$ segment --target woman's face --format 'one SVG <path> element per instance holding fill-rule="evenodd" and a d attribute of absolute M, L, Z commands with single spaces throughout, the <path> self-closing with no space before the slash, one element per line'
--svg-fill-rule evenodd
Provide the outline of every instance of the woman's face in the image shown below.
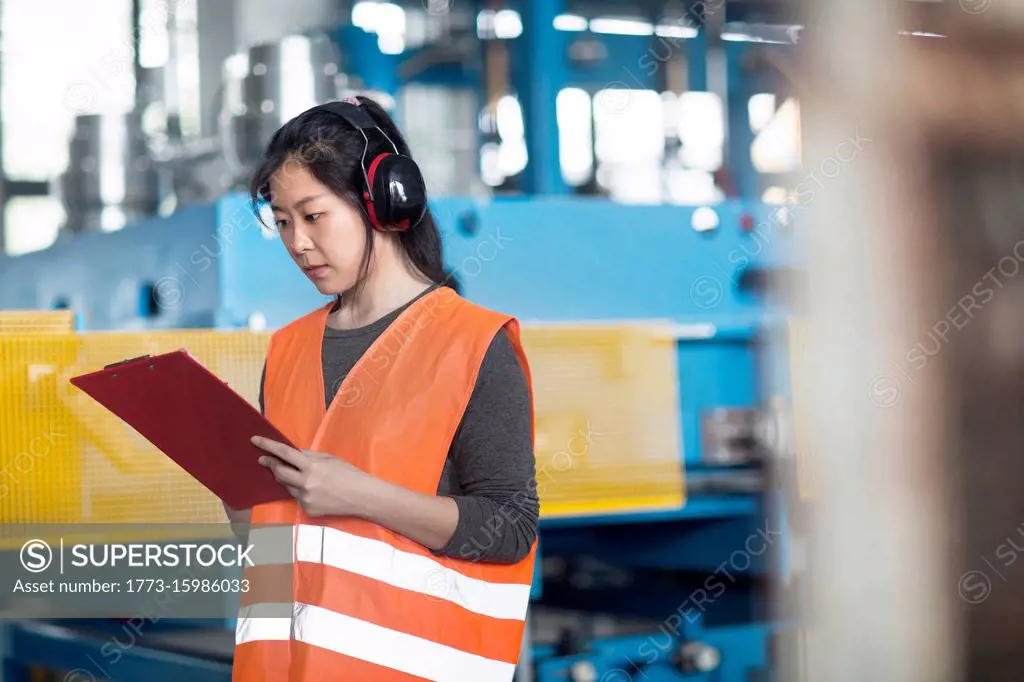
<path fill-rule="evenodd" d="M 302 165 L 288 161 L 270 179 L 271 204 L 280 237 L 291 257 L 322 294 L 333 295 L 347 291 L 356 283 L 363 256 L 366 239 L 365 229 L 360 213 L 322 184 Z"/>

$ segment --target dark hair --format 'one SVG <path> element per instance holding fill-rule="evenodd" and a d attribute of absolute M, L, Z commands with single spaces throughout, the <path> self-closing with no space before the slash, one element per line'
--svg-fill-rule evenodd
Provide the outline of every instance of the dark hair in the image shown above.
<path fill-rule="evenodd" d="M 366 182 L 362 167 L 364 152 L 367 165 L 380 154 L 395 151 L 392 141 L 400 154 L 411 157 L 409 147 L 394 121 L 381 105 L 368 97 L 358 96 L 360 105 L 388 138 L 375 130 L 366 131 L 369 145 L 361 132 L 337 116 L 322 110 L 312 109 L 292 119 L 276 131 L 254 172 L 250 188 L 250 196 L 255 213 L 260 217 L 260 202 L 270 201 L 269 179 L 286 164 L 293 163 L 305 168 L 318 180 L 361 214 L 366 232 L 366 245 L 356 289 L 364 283 L 372 255 L 374 229 L 362 198 Z M 435 217 L 428 208 L 421 222 L 411 229 L 395 233 L 408 263 L 431 281 L 438 284 L 446 283 L 450 275 L 444 269 L 442 243 Z"/>

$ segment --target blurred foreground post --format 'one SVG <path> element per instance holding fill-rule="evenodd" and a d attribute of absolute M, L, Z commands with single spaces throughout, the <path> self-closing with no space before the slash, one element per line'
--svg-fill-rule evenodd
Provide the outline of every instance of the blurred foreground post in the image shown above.
<path fill-rule="evenodd" d="M 810 4 L 803 66 L 813 86 L 804 106 L 804 180 L 797 213 L 809 275 L 804 295 L 810 311 L 807 355 L 798 359 L 812 380 L 810 427 L 817 467 L 817 500 L 809 511 L 813 604 L 809 614 L 808 677 L 815 682 L 934 682 L 1024 680 L 1024 8 L 1018 0 L 963 0 L 943 3 L 827 0 Z M 899 29 L 935 33 L 946 38 L 899 35 Z"/>

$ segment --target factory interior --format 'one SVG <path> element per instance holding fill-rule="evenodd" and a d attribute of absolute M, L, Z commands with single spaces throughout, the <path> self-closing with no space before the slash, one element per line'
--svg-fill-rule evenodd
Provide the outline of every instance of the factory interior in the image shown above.
<path fill-rule="evenodd" d="M 1024 275 L 1024 173 L 1024 4 L 1014 0 L 81 0 L 0 0 L 0 562 L 0 682 L 226 682 L 232 679 L 238 595 L 212 593 L 195 613 L 76 612 L 58 595 L 18 594 L 29 537 L 154 543 L 230 537 L 221 500 L 69 379 L 123 360 L 185 349 L 255 407 L 271 333 L 327 301 L 298 269 L 248 193 L 252 173 L 276 129 L 312 106 L 364 94 L 395 117 L 424 176 L 452 284 L 466 300 L 517 318 L 532 377 L 540 532 L 515 682 L 950 682 L 1024 679 L 1024 572 L 1015 563 L 1024 532 Z M 437 674 L 438 682 L 492 682 Z"/>

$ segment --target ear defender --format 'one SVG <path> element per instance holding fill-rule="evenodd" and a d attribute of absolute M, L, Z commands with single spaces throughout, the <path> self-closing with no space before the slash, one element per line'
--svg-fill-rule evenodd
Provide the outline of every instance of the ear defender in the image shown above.
<path fill-rule="evenodd" d="M 385 153 L 374 159 L 367 172 L 369 192 L 364 194 L 371 220 L 377 228 L 400 231 L 412 228 L 421 221 L 426 211 L 426 191 L 424 179 L 416 163 L 411 159 L 401 155 Z"/>
<path fill-rule="evenodd" d="M 315 107 L 309 111 L 324 111 L 340 117 L 359 131 L 364 136 L 365 144 L 361 164 L 365 181 L 363 197 L 370 220 L 376 229 L 392 231 L 402 231 L 414 228 L 422 219 L 426 212 L 427 206 L 425 181 L 417 164 L 410 158 L 399 153 L 396 145 L 361 106 L 356 98 L 346 98 L 340 102 L 332 102 Z M 379 154 L 367 167 L 366 156 L 369 146 L 366 130 L 377 130 L 391 145 L 395 152 Z"/>

